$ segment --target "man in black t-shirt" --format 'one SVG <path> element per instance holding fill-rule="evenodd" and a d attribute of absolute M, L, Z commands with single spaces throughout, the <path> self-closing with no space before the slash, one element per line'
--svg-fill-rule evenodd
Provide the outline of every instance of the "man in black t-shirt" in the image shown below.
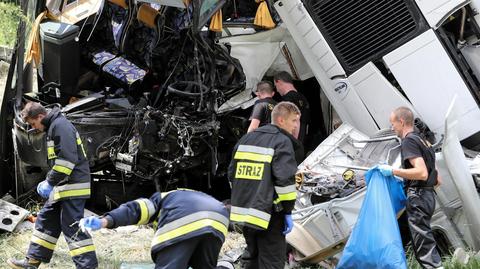
<path fill-rule="evenodd" d="M 273 86 L 270 82 L 266 81 L 262 81 L 257 84 L 257 87 L 255 92 L 259 100 L 256 101 L 250 118 L 251 122 L 248 128 L 247 132 L 250 132 L 261 126 L 271 123 L 271 113 L 273 109 L 277 102 L 272 98 L 275 94 Z"/>
<path fill-rule="evenodd" d="M 402 139 L 401 148 L 402 168 L 398 169 L 392 167 L 388 165 L 382 165 L 378 167 L 384 176 L 398 176 L 406 179 L 407 195 L 408 196 L 406 211 L 408 224 L 412 240 L 413 249 L 417 260 L 423 268 L 442 268 L 441 258 L 436 248 L 436 244 L 430 224 L 435 208 L 435 198 L 434 187 L 440 185 L 440 178 L 435 167 L 435 154 L 430 144 L 415 133 L 413 124 L 414 120 L 413 113 L 409 108 L 403 107 L 399 107 L 390 114 L 390 121 L 394 132 Z"/>
<path fill-rule="evenodd" d="M 277 90 L 282 97 L 282 101 L 288 101 L 293 103 L 299 108 L 301 113 L 300 124 L 300 128 L 298 134 L 294 135 L 297 139 L 304 143 L 305 138 L 308 133 L 308 125 L 310 121 L 310 107 L 308 102 L 306 98 L 300 93 L 296 90 L 293 84 L 293 80 L 291 76 L 288 72 L 283 71 L 278 73 L 274 76 L 274 80 L 275 86 Z"/>

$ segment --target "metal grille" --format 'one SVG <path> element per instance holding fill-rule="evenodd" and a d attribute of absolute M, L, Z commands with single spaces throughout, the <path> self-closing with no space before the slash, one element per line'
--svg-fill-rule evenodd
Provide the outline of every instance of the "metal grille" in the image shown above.
<path fill-rule="evenodd" d="M 306 7 L 339 59 L 347 73 L 351 73 L 369 61 L 382 56 L 394 48 L 412 38 L 426 25 L 415 4 L 407 0 L 304 0 Z"/>

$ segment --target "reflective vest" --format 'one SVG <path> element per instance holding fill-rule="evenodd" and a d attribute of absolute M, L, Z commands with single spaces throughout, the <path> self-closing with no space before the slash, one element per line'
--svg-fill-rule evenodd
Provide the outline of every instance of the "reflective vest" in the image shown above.
<path fill-rule="evenodd" d="M 259 128 L 243 136 L 235 146 L 232 160 L 228 170 L 228 176 L 232 185 L 231 208 L 230 220 L 238 224 L 262 230 L 267 229 L 273 211 L 289 214 L 293 208 L 296 197 L 295 176 L 297 168 L 293 146 L 290 136 L 277 126 L 269 124 Z"/>
<path fill-rule="evenodd" d="M 72 123 L 63 116 L 58 108 L 53 108 L 42 121 L 42 124 L 48 128 L 47 133 L 47 155 L 48 163 L 51 168 L 47 174 L 46 178 L 50 185 L 54 186 L 49 198 L 50 201 L 57 201 L 65 199 L 88 199 L 91 193 L 90 182 L 90 170 L 85 150 L 80 136 Z"/>
<path fill-rule="evenodd" d="M 191 190 L 182 189 L 163 193 L 156 193 L 149 199 L 142 198 L 123 204 L 118 208 L 105 214 L 113 219 L 113 225 L 108 228 L 137 224 L 138 225 L 153 223 L 156 229 L 154 237 L 151 244 L 152 248 L 152 256 L 165 247 L 190 238 L 209 233 L 212 234 L 224 242 L 228 229 L 228 212 L 224 205 L 212 197 L 204 193 Z"/>

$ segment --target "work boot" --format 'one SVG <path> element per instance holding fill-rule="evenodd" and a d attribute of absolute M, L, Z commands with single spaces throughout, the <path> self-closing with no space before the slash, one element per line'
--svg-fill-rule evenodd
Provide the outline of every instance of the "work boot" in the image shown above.
<path fill-rule="evenodd" d="M 18 260 L 11 258 L 7 260 L 7 264 L 11 267 L 9 268 L 20 269 L 34 269 L 38 268 L 41 262 L 37 260 L 29 258 L 26 258 L 22 260 Z"/>

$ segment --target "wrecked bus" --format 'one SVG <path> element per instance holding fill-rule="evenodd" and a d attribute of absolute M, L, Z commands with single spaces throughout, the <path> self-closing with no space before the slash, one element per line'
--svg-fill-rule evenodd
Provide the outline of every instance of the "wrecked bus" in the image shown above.
<path fill-rule="evenodd" d="M 43 178 L 47 168 L 44 135 L 30 128 L 18 115 L 24 104 L 29 101 L 39 102 L 48 108 L 58 107 L 76 127 L 84 143 L 93 177 L 93 189 L 92 202 L 97 206 L 113 207 L 126 200 L 169 188 L 184 187 L 219 193 L 218 198 L 228 198 L 228 183 L 223 179 L 233 146 L 244 131 L 245 116 L 234 112 L 218 113 L 218 108 L 245 88 L 245 75 L 239 62 L 228 53 L 228 49 L 215 42 L 215 34 L 201 29 L 224 4 L 225 0 L 206 1 L 202 0 L 184 1 L 142 1 L 125 0 L 93 1 L 88 0 L 70 1 L 57 0 L 41 1 L 20 1 L 27 20 L 20 22 L 16 47 L 12 60 L 3 97 L 1 114 L 2 174 L 1 194 L 11 190 L 18 201 L 34 192 L 34 186 Z"/>
<path fill-rule="evenodd" d="M 380 162 L 398 165 L 398 139 L 389 131 L 388 114 L 398 106 L 409 106 L 420 120 L 417 127 L 430 139 L 438 142 L 437 164 L 445 183 L 438 191 L 438 206 L 432 225 L 442 253 L 448 253 L 452 248 L 463 246 L 479 249 L 478 217 L 472 207 L 478 204 L 480 133 L 478 42 L 480 35 L 477 10 L 480 1 L 451 0 L 441 4 L 436 1 L 328 1 L 298 0 L 266 1 L 277 26 L 270 30 L 260 30 L 251 19 L 242 18 L 241 11 L 252 12 L 246 1 L 211 1 L 193 0 L 187 8 L 183 1 L 120 1 L 57 0 L 53 1 L 23 1 L 22 6 L 32 24 L 22 24 L 2 103 L 1 124 L 2 186 L 1 193 L 14 189 L 16 198 L 26 197 L 45 172 L 43 136 L 34 132 L 17 116 L 23 102 L 33 100 L 52 106 L 59 106 L 78 129 L 86 146 L 94 178 L 92 203 L 113 208 L 123 200 L 153 191 L 181 186 L 204 190 L 221 199 L 227 198 L 229 188 L 224 173 L 233 145 L 247 128 L 241 124 L 248 119 L 248 108 L 253 105 L 252 90 L 257 82 L 281 70 L 289 71 L 299 82 L 295 85 L 310 100 L 313 114 L 307 148 L 314 150 L 300 166 L 297 178 L 298 190 L 294 230 L 287 240 L 294 249 L 295 259 L 315 263 L 341 251 L 357 218 L 365 190 L 362 178 L 364 170 Z M 39 68 L 26 61 L 27 38 L 34 21 L 47 7 L 50 12 L 37 24 L 43 59 Z M 203 31 L 208 19 L 221 8 L 224 12 L 222 37 Z M 448 132 L 445 117 L 455 94 L 457 114 L 449 114 L 453 132 Z M 476 194 L 465 193 L 465 186 Z"/>

